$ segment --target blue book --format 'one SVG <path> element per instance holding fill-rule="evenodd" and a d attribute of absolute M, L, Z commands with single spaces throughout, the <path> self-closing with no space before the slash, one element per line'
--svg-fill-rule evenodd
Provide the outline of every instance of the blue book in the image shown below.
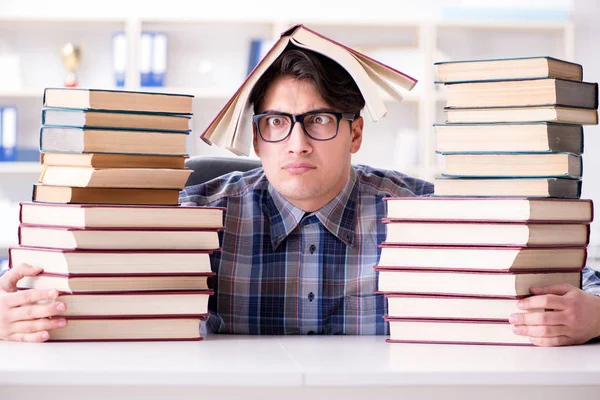
<path fill-rule="evenodd" d="M 275 42 L 271 40 L 259 39 L 251 40 L 249 56 L 248 63 L 247 72 L 248 76 L 268 52 Z"/>
<path fill-rule="evenodd" d="M 126 37 L 124 32 L 119 32 L 113 35 L 113 67 L 115 82 L 115 86 L 119 88 L 125 87 L 125 83 L 127 60 L 127 48 Z"/>
<path fill-rule="evenodd" d="M 140 44 L 140 57 L 139 61 L 140 77 L 140 86 L 145 87 L 152 86 L 152 54 L 153 38 L 151 32 L 142 32 Z"/>
<path fill-rule="evenodd" d="M 17 157 L 16 151 L 17 145 L 17 108 L 13 106 L 0 109 L 0 161 L 16 161 Z"/>
<path fill-rule="evenodd" d="M 165 33 L 155 32 L 152 36 L 151 74 L 150 86 L 155 87 L 164 87 L 166 83 L 167 61 L 167 37 Z"/>

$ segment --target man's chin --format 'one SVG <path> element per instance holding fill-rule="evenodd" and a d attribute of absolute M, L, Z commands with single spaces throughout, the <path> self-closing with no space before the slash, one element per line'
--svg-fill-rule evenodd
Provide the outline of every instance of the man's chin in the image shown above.
<path fill-rule="evenodd" d="M 287 199 L 292 200 L 296 200 L 301 201 L 308 200 L 312 199 L 316 197 L 320 194 L 318 189 L 316 188 L 307 187 L 306 185 L 283 185 L 283 187 L 279 188 L 276 187 L 276 190 Z"/>

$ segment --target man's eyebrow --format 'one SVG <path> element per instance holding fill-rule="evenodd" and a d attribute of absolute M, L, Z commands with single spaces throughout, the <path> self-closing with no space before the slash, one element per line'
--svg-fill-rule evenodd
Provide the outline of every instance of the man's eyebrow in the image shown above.
<path fill-rule="evenodd" d="M 278 110 L 272 109 L 268 109 L 263 111 L 259 114 L 290 114 L 290 113 Z M 318 109 L 314 109 L 306 111 L 307 112 L 334 112 L 336 111 L 331 108 L 316 108 Z M 305 113 L 300 113 L 303 114 Z"/>

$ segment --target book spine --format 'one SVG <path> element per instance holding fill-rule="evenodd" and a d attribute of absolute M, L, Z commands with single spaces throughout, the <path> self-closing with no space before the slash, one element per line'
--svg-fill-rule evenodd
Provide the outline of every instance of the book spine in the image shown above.
<path fill-rule="evenodd" d="M 386 343 L 397 343 L 420 344 L 445 344 L 468 345 L 485 345 L 508 346 L 526 346 L 531 347 L 535 345 L 528 343 L 511 343 L 489 342 L 469 342 L 447 341 L 431 341 L 409 340 L 402 340 L 386 339 Z"/>
<path fill-rule="evenodd" d="M 43 106 L 46 106 L 46 95 L 48 88 L 45 88 L 43 93 L 42 102 Z M 42 123 L 44 123 L 44 111 L 42 111 Z"/>
<path fill-rule="evenodd" d="M 8 265 L 9 269 L 12 269 L 13 260 L 12 258 L 12 254 L 13 248 L 9 248 L 8 251 Z"/>
<path fill-rule="evenodd" d="M 44 129 L 43 125 L 40 129 L 38 143 L 39 141 L 39 145 L 38 147 L 40 152 L 42 152 L 44 151 L 43 146 L 43 139 Z"/>

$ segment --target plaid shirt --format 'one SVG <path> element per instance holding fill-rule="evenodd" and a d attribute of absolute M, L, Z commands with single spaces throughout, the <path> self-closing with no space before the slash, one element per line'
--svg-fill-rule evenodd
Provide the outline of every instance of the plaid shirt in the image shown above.
<path fill-rule="evenodd" d="M 225 229 L 220 238 L 223 251 L 213 253 L 211 261 L 215 275 L 213 282 L 214 293 L 209 302 L 210 316 L 202 330 L 207 332 L 251 334 L 387 334 L 387 325 L 382 317 L 387 313 L 386 302 L 382 295 L 374 295 L 378 281 L 373 266 L 377 264 L 380 253 L 378 246 L 385 238 L 386 230 L 380 219 L 386 215 L 384 197 L 429 195 L 434 191 L 431 184 L 396 172 L 379 170 L 363 166 L 353 166 L 346 186 L 332 201 L 316 212 L 306 213 L 285 200 L 269 183 L 262 168 L 242 173 L 232 173 L 206 183 L 186 188 L 181 194 L 180 201 L 183 205 L 218 206 L 226 207 Z"/>
<path fill-rule="evenodd" d="M 306 213 L 292 205 L 270 186 L 262 169 L 225 175 L 209 182 L 184 189 L 180 197 L 181 205 L 217 206 L 226 207 L 225 230 L 221 235 L 222 251 L 213 253 L 210 264 L 216 274 L 213 284 L 215 294 L 209 301 L 210 318 L 202 325 L 202 333 L 279 334 L 388 334 L 388 327 L 382 318 L 387 312 L 387 304 L 382 295 L 376 295 L 377 277 L 373 268 L 378 262 L 380 254 L 379 244 L 384 241 L 386 232 L 381 220 L 386 214 L 384 197 L 429 196 L 433 191 L 433 184 L 392 171 L 379 170 L 364 166 L 353 166 L 348 182 L 336 198 L 315 213 Z M 600 296 L 600 273 L 586 267 L 583 272 L 583 289 Z"/>

